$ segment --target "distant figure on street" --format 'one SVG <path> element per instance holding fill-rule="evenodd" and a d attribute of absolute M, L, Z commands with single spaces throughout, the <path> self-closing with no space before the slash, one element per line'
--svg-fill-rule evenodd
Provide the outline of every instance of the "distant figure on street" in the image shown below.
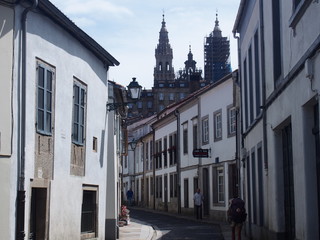
<path fill-rule="evenodd" d="M 131 188 L 127 191 L 127 193 L 126 194 L 129 206 L 132 206 L 133 194 L 133 192 Z"/>
<path fill-rule="evenodd" d="M 201 193 L 199 187 L 194 195 L 194 202 L 196 213 L 196 218 L 198 219 L 202 219 L 202 209 L 203 199 L 203 195 Z"/>
<path fill-rule="evenodd" d="M 243 224 L 243 223 L 246 219 L 247 214 L 245 209 L 245 205 L 244 201 L 240 198 L 238 197 L 236 197 L 229 200 L 228 219 L 231 225 L 232 231 L 232 240 L 235 240 L 236 233 L 237 235 L 237 240 L 241 240 L 241 232 Z"/>

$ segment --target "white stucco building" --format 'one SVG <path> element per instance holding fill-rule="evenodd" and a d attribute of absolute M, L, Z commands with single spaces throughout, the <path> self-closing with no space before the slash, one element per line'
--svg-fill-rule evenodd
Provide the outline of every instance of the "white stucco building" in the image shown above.
<path fill-rule="evenodd" d="M 205 197 L 203 211 L 205 216 L 217 220 L 225 221 L 229 198 L 238 194 L 238 170 L 240 166 L 237 160 L 236 147 L 236 120 L 237 107 L 235 94 L 238 88 L 233 77 L 237 76 L 237 70 L 217 82 L 209 85 L 192 94 L 180 102 L 171 105 L 147 121 L 141 120 L 129 126 L 129 131 L 139 137 L 135 150 L 138 154 L 132 159 L 133 155 L 129 155 L 128 160 L 136 163 L 132 176 L 135 180 L 136 201 L 146 207 L 158 210 L 190 215 L 194 213 L 193 196 L 197 188 L 200 188 Z M 205 157 L 198 157 L 193 155 L 193 149 L 202 149 L 209 154 Z M 152 125 L 147 132 L 142 131 L 146 125 Z"/>
<path fill-rule="evenodd" d="M 239 53 L 239 68 L 241 88 L 241 132 L 243 139 L 241 145 L 242 159 L 245 167 L 243 172 L 244 176 L 243 181 L 244 188 L 243 195 L 247 204 L 248 216 L 246 227 L 246 234 L 254 239 L 319 239 L 320 195 L 319 111 L 320 63 L 320 14 L 320 1 L 304 0 L 287 1 L 275 0 L 260 0 L 250 1 L 242 0 L 239 9 L 233 32 L 238 39 Z"/>
<path fill-rule="evenodd" d="M 116 146 L 114 132 L 109 134 L 109 127 L 118 124 L 105 109 L 108 98 L 108 70 L 110 66 L 119 65 L 118 61 L 79 28 L 47 0 L 34 1 L 0 1 L 0 79 L 1 116 L 0 123 L 0 225 L 1 239 L 85 239 L 89 238 L 102 239 L 116 239 L 116 234 L 117 204 L 117 177 L 114 177 L 117 163 L 109 164 L 114 158 L 107 158 L 110 146 Z"/>

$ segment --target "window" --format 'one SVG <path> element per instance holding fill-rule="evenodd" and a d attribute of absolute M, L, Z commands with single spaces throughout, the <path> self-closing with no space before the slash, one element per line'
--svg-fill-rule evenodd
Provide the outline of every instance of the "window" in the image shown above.
<path fill-rule="evenodd" d="M 163 93 L 159 93 L 159 100 L 162 101 L 164 100 L 164 94 Z"/>
<path fill-rule="evenodd" d="M 243 93 L 244 98 L 243 100 L 242 98 L 244 111 L 245 129 L 247 129 L 249 124 L 248 117 L 248 104 L 249 106 L 248 99 L 248 81 L 247 64 L 247 59 L 245 59 L 243 63 L 243 77 L 244 82 Z"/>
<path fill-rule="evenodd" d="M 235 107 L 232 107 L 232 106 L 228 108 L 228 135 L 229 137 L 234 135 L 236 132 L 236 111 Z"/>
<path fill-rule="evenodd" d="M 169 95 L 169 99 L 170 101 L 174 101 L 175 99 L 175 94 L 174 93 L 170 93 Z"/>
<path fill-rule="evenodd" d="M 255 76 L 255 85 L 256 103 L 256 117 L 260 114 L 261 110 L 261 93 L 260 84 L 261 86 L 260 79 L 260 64 L 259 45 L 259 39 L 258 32 L 257 30 L 254 36 L 254 52 Z"/>
<path fill-rule="evenodd" d="M 317 1 L 307 0 L 293 0 L 292 3 L 292 15 L 289 21 L 289 26 L 294 29 L 300 20 L 304 15 L 306 11 L 311 3 L 315 2 Z"/>
<path fill-rule="evenodd" d="M 254 119 L 254 108 L 255 104 L 254 99 L 254 87 L 252 67 L 253 67 L 252 52 L 252 48 L 250 45 L 248 52 L 248 72 L 249 90 L 249 110 L 250 108 L 249 116 L 250 114 L 249 118 L 250 124 L 252 124 Z"/>
<path fill-rule="evenodd" d="M 225 201 L 224 192 L 224 175 L 223 168 L 218 168 L 218 201 L 219 203 L 223 203 Z"/>
<path fill-rule="evenodd" d="M 98 225 L 97 222 L 97 188 L 95 187 L 84 187 L 83 190 L 82 208 L 81 217 L 81 239 L 89 239 L 97 237 L 97 230 L 96 226 Z"/>
<path fill-rule="evenodd" d="M 138 102 L 137 103 L 137 108 L 140 109 L 144 106 L 143 105 L 141 101 L 140 101 Z"/>
<path fill-rule="evenodd" d="M 197 149 L 197 138 L 198 134 L 197 131 L 198 133 L 198 128 L 197 124 L 194 124 L 193 127 L 193 149 Z"/>
<path fill-rule="evenodd" d="M 98 145 L 97 147 L 98 144 L 98 141 L 96 137 L 93 137 L 93 151 L 96 152 L 97 152 Z"/>
<path fill-rule="evenodd" d="M 168 62 L 166 62 L 166 71 L 169 71 L 170 70 L 170 66 Z"/>
<path fill-rule="evenodd" d="M 220 109 L 219 111 L 214 114 L 214 137 L 215 141 L 223 139 L 222 138 L 222 114 Z"/>
<path fill-rule="evenodd" d="M 159 83 L 159 87 L 162 88 L 164 87 L 164 84 L 163 83 Z"/>
<path fill-rule="evenodd" d="M 185 93 L 179 93 L 180 100 L 185 98 Z"/>
<path fill-rule="evenodd" d="M 279 79 L 281 75 L 282 69 L 282 59 L 281 38 L 281 22 L 280 11 L 281 9 L 279 0 L 272 0 L 272 20 L 273 50 L 273 72 L 274 80 L 276 83 Z"/>
<path fill-rule="evenodd" d="M 162 71 L 162 62 L 160 62 L 158 68 L 159 71 Z"/>
<path fill-rule="evenodd" d="M 172 141 L 173 139 L 173 164 L 176 164 L 177 163 L 177 159 L 176 154 L 177 154 L 176 149 L 177 145 L 176 147 L 177 143 L 176 145 L 177 141 L 177 135 L 175 132 L 173 135 Z"/>
<path fill-rule="evenodd" d="M 150 186 L 151 184 L 150 189 L 150 194 L 153 195 L 154 195 L 154 181 L 153 177 L 150 177 Z"/>
<path fill-rule="evenodd" d="M 185 83 L 180 83 L 179 86 L 183 88 L 184 86 L 185 88 Z"/>
<path fill-rule="evenodd" d="M 147 104 L 148 109 L 150 109 L 154 106 L 153 105 L 152 101 L 148 101 Z"/>
<path fill-rule="evenodd" d="M 183 124 L 183 152 L 184 154 L 188 154 L 188 127 L 187 123 L 185 124 Z"/>
<path fill-rule="evenodd" d="M 53 80 L 54 70 L 47 65 L 38 62 L 37 73 L 38 78 L 37 81 L 37 120 L 36 124 L 37 128 L 37 132 L 47 135 L 52 135 L 52 113 L 53 91 Z"/>
<path fill-rule="evenodd" d="M 177 173 L 172 173 L 174 174 L 170 174 L 170 198 L 174 198 L 177 197 Z"/>
<path fill-rule="evenodd" d="M 168 146 L 167 145 L 167 137 L 164 137 L 164 148 L 163 152 L 164 158 L 164 167 L 167 167 L 168 165 L 167 149 Z"/>
<path fill-rule="evenodd" d="M 149 170 L 149 142 L 146 142 L 145 149 L 145 156 L 146 162 L 145 167 L 146 165 L 146 170 Z"/>
<path fill-rule="evenodd" d="M 154 145 L 153 147 L 153 141 L 150 141 L 150 169 L 153 169 L 153 158 L 154 160 L 153 153 L 153 149 Z"/>
<path fill-rule="evenodd" d="M 204 144 L 208 144 L 209 142 L 209 126 L 208 117 L 205 117 L 202 121 L 202 142 L 203 146 Z"/>
<path fill-rule="evenodd" d="M 162 198 L 162 176 L 156 176 L 156 198 Z"/>
<path fill-rule="evenodd" d="M 74 85 L 73 92 L 74 90 L 73 99 L 73 122 L 72 137 L 73 143 L 80 145 L 84 145 L 85 133 L 85 118 L 86 98 L 86 86 L 77 81 L 74 81 Z"/>

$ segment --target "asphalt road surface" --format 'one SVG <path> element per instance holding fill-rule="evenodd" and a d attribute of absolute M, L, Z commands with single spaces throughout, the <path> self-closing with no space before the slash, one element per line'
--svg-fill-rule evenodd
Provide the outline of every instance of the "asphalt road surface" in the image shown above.
<path fill-rule="evenodd" d="M 209 240 L 224 240 L 223 236 L 221 233 L 219 225 L 203 222 L 196 220 L 184 218 L 177 216 L 156 212 L 146 210 L 136 209 L 130 209 L 130 217 L 147 223 L 153 226 L 158 230 L 162 232 L 162 239 L 192 239 L 197 240 L 202 239 Z"/>

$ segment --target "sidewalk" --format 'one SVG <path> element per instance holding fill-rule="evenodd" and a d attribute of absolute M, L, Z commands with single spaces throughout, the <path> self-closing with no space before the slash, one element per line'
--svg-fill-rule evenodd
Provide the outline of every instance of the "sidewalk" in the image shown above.
<path fill-rule="evenodd" d="M 155 230 L 152 226 L 147 224 L 147 223 L 137 220 L 133 218 L 130 218 L 130 222 L 127 226 L 119 227 L 119 240 L 151 240 L 160 239 L 161 235 L 161 232 Z"/>
<path fill-rule="evenodd" d="M 156 226 L 152 226 L 144 222 L 135 219 L 131 217 L 130 220 L 131 220 L 129 225 L 125 226 L 119 228 L 119 240 L 153 240 L 160 239 L 162 235 L 161 231 L 157 230 Z M 231 229 L 229 224 L 225 222 L 215 222 L 211 220 L 207 219 L 203 219 L 202 221 L 208 223 L 216 224 L 220 225 L 221 232 L 225 240 L 231 240 Z M 159 211 L 155 211 L 151 209 L 147 209 L 135 207 L 135 208 L 146 211 L 153 211 L 162 214 L 170 215 L 175 216 L 179 218 L 187 219 L 197 221 L 199 221 L 191 216 L 180 215 L 164 212 Z M 244 235 L 242 230 L 242 240 L 249 240 Z"/>

